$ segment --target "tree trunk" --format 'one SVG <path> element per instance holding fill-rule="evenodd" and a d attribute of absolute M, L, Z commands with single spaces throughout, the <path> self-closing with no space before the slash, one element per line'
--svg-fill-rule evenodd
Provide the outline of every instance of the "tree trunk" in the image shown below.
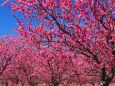
<path fill-rule="evenodd" d="M 1 86 L 3 86 L 4 85 L 2 81 Z"/>
<path fill-rule="evenodd" d="M 59 84 L 53 84 L 53 86 L 59 86 Z"/>
<path fill-rule="evenodd" d="M 18 80 L 16 83 L 16 86 L 18 86 Z"/>
<path fill-rule="evenodd" d="M 29 86 L 35 86 L 35 84 L 29 84 Z"/>
<path fill-rule="evenodd" d="M 21 86 L 24 86 L 24 83 L 21 83 Z"/>
<path fill-rule="evenodd" d="M 6 80 L 5 86 L 8 86 L 8 81 Z"/>
<path fill-rule="evenodd" d="M 90 84 L 93 86 L 95 86 L 95 84 L 93 83 Z"/>
<path fill-rule="evenodd" d="M 111 82 L 113 78 L 111 77 L 107 77 L 108 78 L 104 81 L 101 81 L 100 86 L 109 86 L 109 85 Z"/>
<path fill-rule="evenodd" d="M 111 75 L 106 75 L 106 71 L 105 67 L 102 68 L 101 77 L 100 86 L 109 86 L 109 85 L 113 79 L 114 77 L 114 72 L 115 72 L 114 68 L 112 68 Z"/>
<path fill-rule="evenodd" d="M 58 81 L 54 80 L 53 85 L 54 86 L 59 86 L 59 85 Z"/>

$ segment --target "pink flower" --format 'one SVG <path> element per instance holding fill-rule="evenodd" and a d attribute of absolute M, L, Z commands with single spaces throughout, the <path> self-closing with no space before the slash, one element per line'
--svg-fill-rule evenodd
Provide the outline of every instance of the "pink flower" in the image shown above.
<path fill-rule="evenodd" d="M 9 1 L 10 0 L 6 0 L 2 5 L 2 6 L 6 5 Z"/>

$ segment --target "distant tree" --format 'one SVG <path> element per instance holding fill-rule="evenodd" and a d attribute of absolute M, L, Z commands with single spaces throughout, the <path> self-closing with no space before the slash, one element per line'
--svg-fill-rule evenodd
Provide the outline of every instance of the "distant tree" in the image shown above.
<path fill-rule="evenodd" d="M 8 67 L 12 62 L 12 59 L 17 56 L 18 51 L 16 51 L 16 49 L 14 48 L 16 48 L 15 44 L 13 40 L 16 38 L 11 36 L 5 35 L 7 36 L 0 37 L 0 77 L 3 73 Z"/>
<path fill-rule="evenodd" d="M 22 86 L 24 85 L 22 84 L 29 84 L 30 86 L 34 86 L 38 84 L 39 84 L 39 77 L 37 72 L 36 71 L 36 67 L 38 67 L 37 58 L 39 57 L 36 57 L 37 55 L 36 49 L 35 49 L 30 45 L 29 44 L 24 38 L 21 38 L 17 37 L 16 39 L 15 37 L 15 41 L 14 45 L 16 49 L 17 52 L 18 50 L 17 56 L 14 58 L 12 58 L 12 61 L 10 65 L 4 72 L 2 75 L 4 81 L 5 79 L 5 78 L 9 81 L 17 85 L 18 86 L 21 82 Z M 13 51 L 12 54 L 14 53 Z"/>
<path fill-rule="evenodd" d="M 70 83 L 68 82 L 72 80 L 70 79 L 72 79 L 78 75 L 74 72 L 74 68 L 75 68 L 72 61 L 72 57 L 74 55 L 72 55 L 73 53 L 66 51 L 65 51 L 62 49 L 58 50 L 47 48 L 43 48 L 41 52 L 40 51 L 39 64 L 39 70 L 38 70 L 41 77 L 42 82 L 47 84 L 49 86 L 58 86 L 62 84 L 64 84 L 68 86 L 68 84 L 72 84 Z"/>

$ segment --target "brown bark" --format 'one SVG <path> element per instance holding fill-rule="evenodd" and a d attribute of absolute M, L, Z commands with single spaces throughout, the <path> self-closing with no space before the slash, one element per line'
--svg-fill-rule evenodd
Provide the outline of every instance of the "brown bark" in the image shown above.
<path fill-rule="evenodd" d="M 115 72 L 114 68 L 112 68 L 111 75 L 106 75 L 106 71 L 105 67 L 102 68 L 101 77 L 100 86 L 109 86 L 109 85 L 112 81 L 114 77 L 114 72 Z"/>

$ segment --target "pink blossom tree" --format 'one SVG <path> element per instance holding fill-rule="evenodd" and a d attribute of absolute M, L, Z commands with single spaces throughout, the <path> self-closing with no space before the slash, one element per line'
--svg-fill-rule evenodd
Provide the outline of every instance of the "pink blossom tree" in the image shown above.
<path fill-rule="evenodd" d="M 37 62 L 37 58 L 38 58 L 36 49 L 29 44 L 24 38 L 17 38 L 19 37 L 15 38 L 15 45 L 14 45 L 16 49 L 16 52 L 18 49 L 18 53 L 16 57 L 12 59 L 12 61 L 9 67 L 5 70 L 3 74 L 2 73 L 3 80 L 7 79 L 8 81 L 17 85 L 18 86 L 20 84 L 22 84 L 22 86 L 25 84 L 32 86 L 36 86 L 34 85 L 39 84 L 39 78 L 38 74 L 39 75 L 36 71 L 36 67 L 37 68 L 39 63 Z"/>
<path fill-rule="evenodd" d="M 13 40 L 15 39 L 15 37 L 9 36 L 2 36 L 4 37 L 0 37 L 0 75 L 4 72 L 11 63 L 12 59 L 17 56 L 17 52 L 18 53 L 15 49 L 14 43 L 15 44 Z"/>
<path fill-rule="evenodd" d="M 0 76 L 1 82 L 3 82 L 7 85 L 5 86 L 8 86 L 8 77 L 7 79 L 6 75 L 4 75 L 5 72 L 10 69 L 11 63 L 12 65 L 12 60 L 17 57 L 18 53 L 18 50 L 20 50 L 15 48 L 17 47 L 16 42 L 17 42 L 16 37 L 8 35 L 1 37 L 0 38 L 0 74 L 1 78 Z"/>
<path fill-rule="evenodd" d="M 61 42 L 61 46 L 66 46 L 63 48 L 69 48 L 69 50 L 75 52 L 80 55 L 82 55 L 82 59 L 83 58 L 87 59 L 86 62 L 88 61 L 88 63 L 93 65 L 96 70 L 99 74 L 100 80 L 100 85 L 103 86 L 108 86 L 113 79 L 115 74 L 115 63 L 114 65 L 115 60 L 114 55 L 115 57 L 114 42 L 115 37 L 114 34 L 114 5 L 114 1 L 112 0 L 17 0 L 16 2 L 9 0 L 8 0 L 2 5 L 9 3 L 14 15 L 18 22 L 19 28 L 17 29 L 18 33 L 27 38 L 28 41 L 30 41 L 38 48 L 45 46 L 49 47 L 56 46 Z M 23 19 L 21 20 L 15 15 L 15 11 L 17 11 L 23 14 Z"/>
<path fill-rule="evenodd" d="M 74 68 L 72 60 L 73 53 L 71 52 L 66 51 L 66 52 L 62 50 L 64 49 L 57 50 L 49 48 L 45 48 L 47 47 L 43 48 L 41 52 L 40 53 L 39 67 L 40 65 L 38 72 L 39 70 L 39 73 L 41 77 L 43 83 L 46 83 L 46 85 L 51 86 L 58 86 L 62 84 L 64 85 L 65 83 L 65 86 L 72 83 L 68 82 L 70 81 L 75 77 L 77 76 L 77 73 L 74 72 Z"/>

